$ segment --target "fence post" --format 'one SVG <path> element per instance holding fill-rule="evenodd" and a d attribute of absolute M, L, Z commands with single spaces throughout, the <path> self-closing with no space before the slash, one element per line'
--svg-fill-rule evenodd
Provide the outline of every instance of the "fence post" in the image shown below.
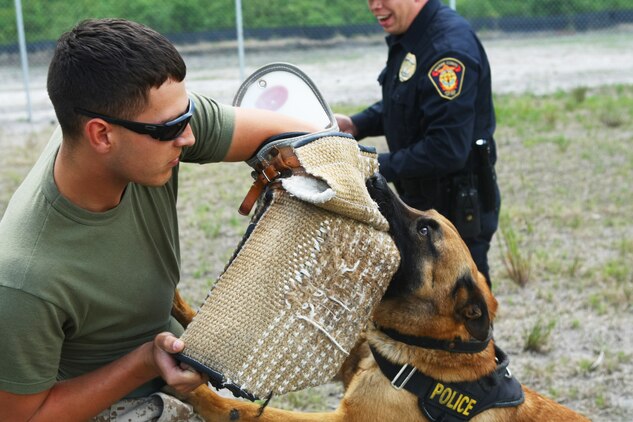
<path fill-rule="evenodd" d="M 242 13 L 242 9 L 241 0 L 235 0 L 236 14 L 236 27 L 237 31 L 238 53 L 240 73 L 240 82 L 244 81 L 245 77 L 244 60 L 244 45 L 243 30 Z"/>
<path fill-rule="evenodd" d="M 29 73 L 27 57 L 26 44 L 24 32 L 23 17 L 22 13 L 21 0 L 15 0 L 16 16 L 19 44 L 23 79 L 27 103 L 27 109 L 28 121 L 32 123 L 32 110 L 29 85 Z"/>
<path fill-rule="evenodd" d="M 451 9 L 456 10 L 456 0 L 450 0 L 449 4 L 450 8 L 453 8 Z"/>

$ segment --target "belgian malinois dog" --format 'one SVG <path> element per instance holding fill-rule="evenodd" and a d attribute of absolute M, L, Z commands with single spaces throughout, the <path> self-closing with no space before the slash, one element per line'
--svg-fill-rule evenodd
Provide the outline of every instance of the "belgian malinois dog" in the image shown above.
<path fill-rule="evenodd" d="M 341 369 L 340 375 L 345 387 L 345 394 L 336 410 L 329 413 L 301 413 L 260 406 L 253 403 L 220 397 L 203 385 L 185 398 L 206 421 L 373 422 L 465 421 L 546 421 L 551 422 L 588 421 L 585 417 L 519 384 L 509 370 L 507 356 L 493 343 L 492 328 L 498 305 L 484 277 L 479 273 L 467 247 L 451 222 L 433 210 L 419 211 L 406 206 L 391 190 L 381 176 L 368 180 L 368 189 L 390 224 L 390 231 L 401 254 L 401 263 L 375 313 L 363 339 L 355 347 Z M 177 297 L 174 308 L 184 324 L 193 316 L 193 311 Z"/>

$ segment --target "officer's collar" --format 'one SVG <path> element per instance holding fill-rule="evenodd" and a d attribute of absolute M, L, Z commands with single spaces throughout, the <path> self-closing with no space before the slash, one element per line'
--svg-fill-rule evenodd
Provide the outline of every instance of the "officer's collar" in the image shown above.
<path fill-rule="evenodd" d="M 414 48 L 424 36 L 429 27 L 434 16 L 441 6 L 440 0 L 429 0 L 423 7 L 405 33 L 398 35 L 389 35 L 385 38 L 389 47 L 390 47 L 397 43 L 401 43 L 407 51 L 412 51 Z"/>
<path fill-rule="evenodd" d="M 418 397 L 418 407 L 430 421 L 456 422 L 468 420 L 487 409 L 497 407 L 515 407 L 524 402 L 524 395 L 520 383 L 513 377 L 508 368 L 509 360 L 506 354 L 495 345 L 495 351 L 497 363 L 497 367 L 492 373 L 474 381 L 449 383 L 436 380 L 418 371 L 415 367 L 395 365 L 379 353 L 375 348 L 370 345 L 371 352 L 384 375 L 391 380 L 391 385 L 398 390 L 405 389 Z"/>

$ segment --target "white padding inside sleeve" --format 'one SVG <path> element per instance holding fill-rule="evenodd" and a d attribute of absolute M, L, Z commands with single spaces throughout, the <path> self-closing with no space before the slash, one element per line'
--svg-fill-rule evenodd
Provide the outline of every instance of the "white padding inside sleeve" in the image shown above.
<path fill-rule="evenodd" d="M 281 179 L 282 185 L 285 190 L 299 199 L 310 203 L 319 204 L 324 203 L 332 199 L 335 195 L 335 193 L 325 181 L 312 177 L 297 175 Z"/>

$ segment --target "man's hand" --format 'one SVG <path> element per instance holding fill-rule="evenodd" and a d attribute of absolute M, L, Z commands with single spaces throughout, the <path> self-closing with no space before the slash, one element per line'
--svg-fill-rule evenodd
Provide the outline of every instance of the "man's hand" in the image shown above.
<path fill-rule="evenodd" d="M 173 354 L 181 352 L 184 348 L 184 343 L 169 332 L 165 332 L 156 336 L 153 342 L 152 357 L 153 365 L 165 382 L 175 391 L 182 394 L 190 392 L 202 384 L 208 383 L 208 376 L 197 372 L 187 365 L 178 363 Z"/>
<path fill-rule="evenodd" d="M 338 125 L 341 132 L 348 133 L 357 138 L 358 131 L 355 125 L 349 116 L 340 114 L 334 114 Z"/>

